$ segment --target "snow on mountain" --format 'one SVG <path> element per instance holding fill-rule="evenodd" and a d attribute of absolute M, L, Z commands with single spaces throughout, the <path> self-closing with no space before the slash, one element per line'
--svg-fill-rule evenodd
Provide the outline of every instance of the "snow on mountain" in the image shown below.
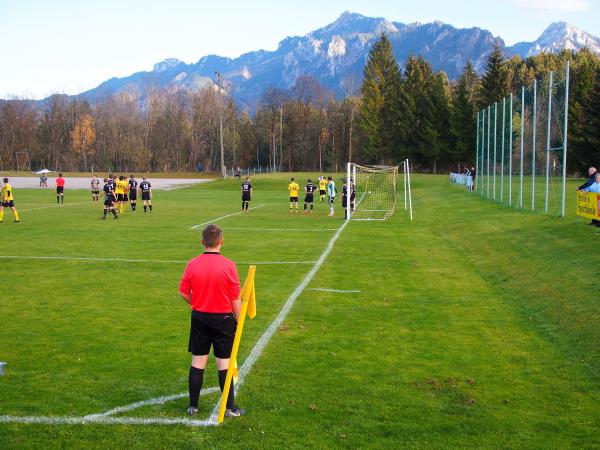
<path fill-rule="evenodd" d="M 579 50 L 583 48 L 587 48 L 596 53 L 600 53 L 600 39 L 580 29 L 565 22 L 557 22 L 551 24 L 542 34 L 538 39 L 531 43 L 523 42 L 519 43 L 508 49 L 524 57 L 534 56 L 543 52 L 559 52 L 563 50 Z"/>
<path fill-rule="evenodd" d="M 425 24 L 416 22 L 407 24 L 345 12 L 335 21 L 304 36 L 287 37 L 281 41 L 275 51 L 261 50 L 247 53 L 233 59 L 214 55 L 204 56 L 195 63 L 187 64 L 175 58 L 170 58 L 156 64 L 151 72 L 139 72 L 127 77 L 109 79 L 96 88 L 79 95 L 92 101 L 100 99 L 109 94 L 127 91 L 142 96 L 148 86 L 195 91 L 214 84 L 214 71 L 223 74 L 228 81 L 228 92 L 239 104 L 253 107 L 269 86 L 285 90 L 290 89 L 301 75 L 312 76 L 338 97 L 345 95 L 345 79 L 353 79 L 352 85 L 359 85 L 370 48 L 384 32 L 391 40 L 398 63 L 403 64 L 410 54 L 423 55 L 435 71 L 444 70 L 450 79 L 456 79 L 470 60 L 478 72 L 484 72 L 487 57 L 496 43 L 501 46 L 507 55 L 517 54 L 527 57 L 543 51 L 556 52 L 566 49 L 578 49 L 586 47 L 600 54 L 600 39 L 564 22 L 551 24 L 536 41 L 529 43 L 523 42 L 511 47 L 505 47 L 503 40 L 480 28 L 459 29 L 439 21 Z"/>

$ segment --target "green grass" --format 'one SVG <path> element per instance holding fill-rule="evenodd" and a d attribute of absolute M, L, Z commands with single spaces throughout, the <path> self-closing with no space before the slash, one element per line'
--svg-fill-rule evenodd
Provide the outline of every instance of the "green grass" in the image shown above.
<path fill-rule="evenodd" d="M 339 294 L 305 290 L 240 388 L 238 399 L 249 415 L 226 423 L 221 429 L 166 426 L 0 424 L 0 448 L 10 448 L 336 448 L 600 448 L 600 284 L 599 231 L 573 215 L 574 199 L 569 196 L 567 219 L 505 207 L 451 185 L 445 176 L 414 176 L 415 221 L 411 224 L 401 209 L 387 222 L 351 222 L 308 288 L 359 289 L 359 294 Z M 4 259 L 0 315 L 0 360 L 8 362 L 6 375 L 0 378 L 0 415 L 84 416 L 149 398 L 186 391 L 189 356 L 186 352 L 189 314 L 176 292 L 184 263 L 140 263 Z M 27 210 L 53 204 L 52 192 L 16 190 L 15 203 L 22 212 L 22 223 L 13 225 L 9 211 L 0 229 L 3 255 L 40 255 L 185 261 L 200 252 L 199 233 L 189 227 L 236 211 L 239 207 L 238 181 L 226 180 L 174 191 L 155 192 L 153 214 L 124 215 L 119 221 L 98 221 L 100 207 L 85 203 Z M 322 203 L 312 216 L 287 214 L 286 175 L 253 177 L 256 194 L 252 206 L 267 204 L 247 215 L 224 218 L 226 256 L 238 261 L 316 261 L 342 220 L 328 217 Z M 256 273 L 258 316 L 245 327 L 240 363 L 312 266 L 306 265 L 259 265 Z M 124 414 L 139 417 L 184 417 L 186 398 Z M 218 397 L 202 397 L 200 417 L 207 417 Z M 67 203 L 85 202 L 89 195 L 85 190 L 68 192 Z M 204 386 L 216 386 L 216 370 L 211 360 Z M 233 228 L 281 228 L 289 231 L 235 230 Z M 242 280 L 248 265 L 238 264 Z M 294 231 L 297 227 L 320 231 Z M 578 184 L 569 183 L 568 193 Z"/>

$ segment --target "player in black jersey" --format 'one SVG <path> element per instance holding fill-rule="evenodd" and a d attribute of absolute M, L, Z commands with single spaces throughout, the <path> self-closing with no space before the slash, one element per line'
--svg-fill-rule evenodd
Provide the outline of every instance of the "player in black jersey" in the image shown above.
<path fill-rule="evenodd" d="M 307 210 L 307 205 L 311 204 L 310 205 L 310 213 L 312 213 L 314 206 L 314 194 L 318 187 L 313 184 L 311 179 L 308 179 L 305 188 L 304 211 L 306 214 Z"/>
<path fill-rule="evenodd" d="M 343 180 L 342 195 L 341 199 L 343 210 L 344 208 L 344 218 L 347 219 L 348 191 L 348 185 L 347 180 L 345 177 Z"/>
<path fill-rule="evenodd" d="M 133 213 L 137 212 L 136 211 L 137 194 L 138 182 L 135 180 L 134 175 L 130 175 L 129 184 L 129 197 L 131 208 Z"/>
<path fill-rule="evenodd" d="M 114 192 L 114 188 L 112 184 L 108 178 L 104 178 L 104 185 L 103 189 L 105 196 L 103 217 L 101 219 L 105 220 L 109 211 L 111 211 L 115 219 L 119 219 L 116 211 L 114 208 L 114 202 L 116 201 L 116 197 Z"/>
<path fill-rule="evenodd" d="M 350 201 L 351 211 L 354 212 L 355 210 L 355 204 L 356 190 L 356 186 L 353 179 L 354 178 L 350 178 L 350 184 L 351 188 Z"/>
<path fill-rule="evenodd" d="M 250 176 L 246 177 L 245 181 L 242 185 L 241 195 L 242 199 L 242 214 L 245 210 L 247 213 L 248 209 L 249 203 L 251 201 L 252 197 L 253 189 L 252 185 L 250 181 Z"/>
<path fill-rule="evenodd" d="M 143 176 L 143 181 L 138 185 L 141 191 L 144 211 L 146 213 L 148 207 L 151 212 L 152 208 L 151 197 L 152 199 L 151 185 L 147 178 Z"/>
<path fill-rule="evenodd" d="M 109 183 L 111 186 L 112 191 L 114 192 L 116 188 L 116 182 L 115 177 L 113 174 L 109 174 L 108 179 L 108 181 L 107 182 L 105 178 L 104 181 Z"/>

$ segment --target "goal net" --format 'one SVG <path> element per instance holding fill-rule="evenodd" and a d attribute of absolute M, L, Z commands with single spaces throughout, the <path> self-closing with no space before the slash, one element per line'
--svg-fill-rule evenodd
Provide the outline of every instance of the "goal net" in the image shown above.
<path fill-rule="evenodd" d="M 348 164 L 346 179 L 350 179 L 351 192 L 354 191 L 353 199 L 346 203 L 346 217 L 356 220 L 385 220 L 393 215 L 396 209 L 397 199 L 397 184 L 399 169 L 404 171 L 404 205 L 407 210 L 407 201 L 410 201 L 412 221 L 412 203 L 410 199 L 410 181 L 408 171 L 408 162 L 404 160 L 401 166 L 365 166 L 352 163 Z"/>

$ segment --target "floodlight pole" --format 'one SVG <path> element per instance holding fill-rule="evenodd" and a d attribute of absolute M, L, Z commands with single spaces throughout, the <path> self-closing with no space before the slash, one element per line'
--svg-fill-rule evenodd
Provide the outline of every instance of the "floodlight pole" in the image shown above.
<path fill-rule="evenodd" d="M 545 212 L 548 213 L 549 199 L 549 182 L 550 160 L 551 136 L 551 121 L 552 105 L 553 83 L 553 73 L 551 70 L 549 74 L 548 91 L 548 110 L 547 131 L 546 154 L 546 175 L 545 198 Z"/>
<path fill-rule="evenodd" d="M 405 161 L 406 166 L 407 180 L 408 189 L 409 207 L 410 217 L 411 223 L 413 219 L 412 200 L 411 186 L 410 179 L 410 166 L 409 161 L 407 158 Z"/>

